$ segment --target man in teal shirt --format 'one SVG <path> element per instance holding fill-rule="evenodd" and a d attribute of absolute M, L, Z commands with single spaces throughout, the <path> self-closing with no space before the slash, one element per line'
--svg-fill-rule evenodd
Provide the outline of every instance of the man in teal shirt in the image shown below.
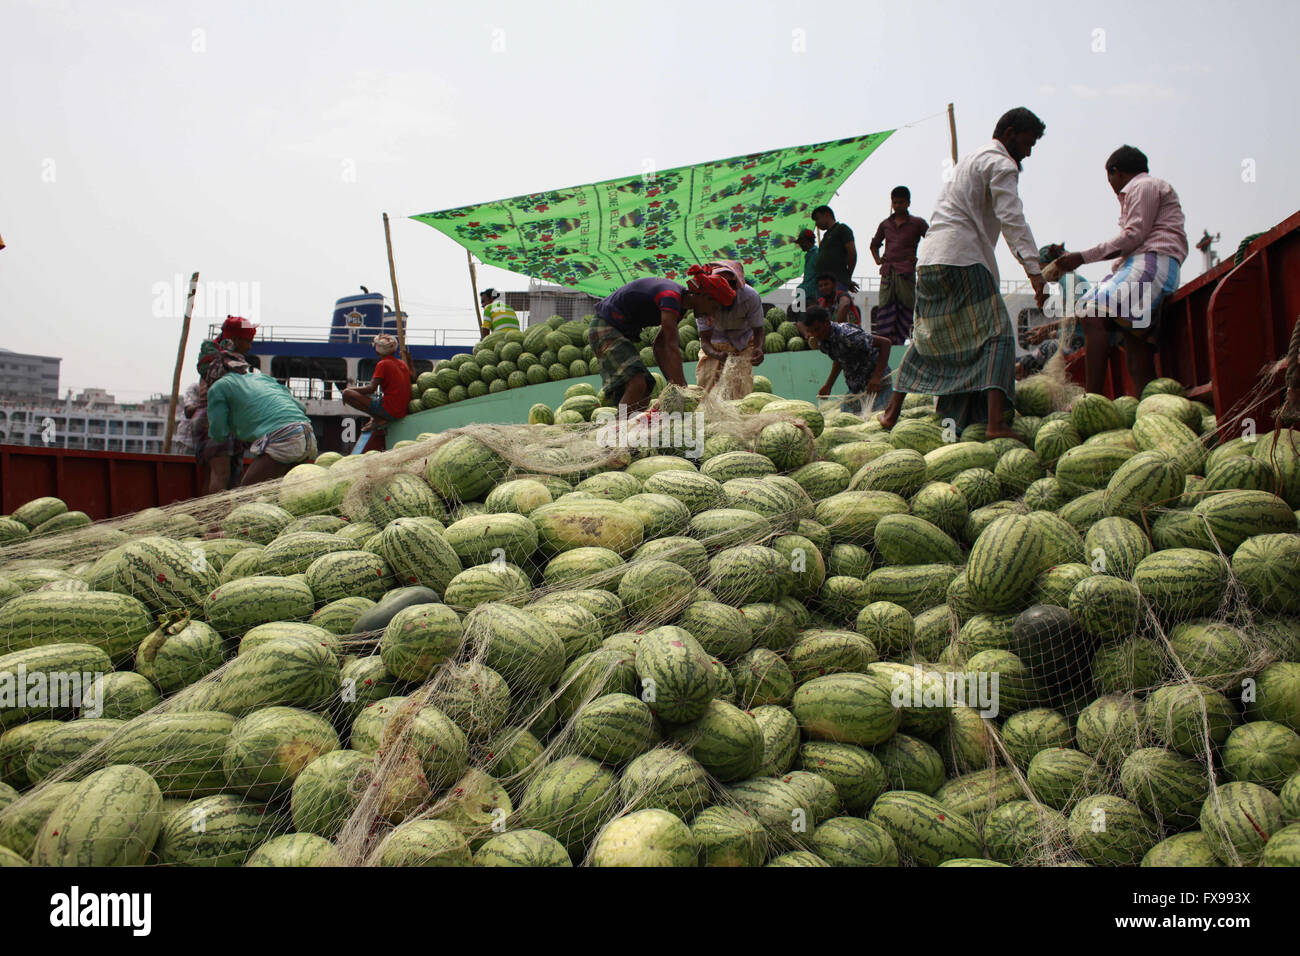
<path fill-rule="evenodd" d="M 208 366 L 208 425 L 210 438 L 220 443 L 232 433 L 241 440 L 251 442 L 250 452 L 255 458 L 241 481 L 245 486 L 280 477 L 295 465 L 313 460 L 317 454 L 317 445 L 312 425 L 302 405 L 275 379 L 251 369 L 238 355 L 224 352 Z"/>
<path fill-rule="evenodd" d="M 802 280 L 797 290 L 803 295 L 803 302 L 796 307 L 794 311 L 804 312 L 816 305 L 818 297 L 818 290 L 817 279 L 818 274 L 817 265 L 819 252 L 816 246 L 814 233 L 809 229 L 803 229 L 795 240 L 804 253 L 804 268 Z"/>

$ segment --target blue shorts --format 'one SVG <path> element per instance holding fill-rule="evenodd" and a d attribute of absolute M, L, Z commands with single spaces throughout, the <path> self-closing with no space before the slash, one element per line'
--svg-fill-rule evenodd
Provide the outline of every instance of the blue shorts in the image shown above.
<path fill-rule="evenodd" d="M 372 397 L 368 410 L 369 414 L 378 419 L 388 422 L 395 420 L 384 410 L 382 404 L 382 395 L 375 393 Z"/>

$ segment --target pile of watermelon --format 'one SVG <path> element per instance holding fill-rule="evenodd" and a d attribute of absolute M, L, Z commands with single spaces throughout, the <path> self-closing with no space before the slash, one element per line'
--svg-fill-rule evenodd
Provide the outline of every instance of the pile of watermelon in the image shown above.
<path fill-rule="evenodd" d="M 534 325 L 523 331 L 508 330 L 491 333 L 468 353 L 459 354 L 450 359 L 439 360 L 431 371 L 421 373 L 412 386 L 409 414 L 510 389 L 599 374 L 599 364 L 586 338 L 591 316 L 569 321 L 554 315 L 544 323 Z M 767 353 L 807 350 L 808 344 L 781 308 L 772 308 L 765 313 L 764 346 Z M 699 334 L 691 312 L 680 324 L 678 332 L 684 362 L 697 362 L 700 353 Z M 648 368 L 658 367 L 652 346 L 659 329 L 654 327 L 645 330 L 640 337 L 641 355 Z"/>
<path fill-rule="evenodd" d="M 986 441 L 978 424 L 956 435 L 924 396 L 910 396 L 895 428 L 760 391 L 729 404 L 694 460 L 681 448 L 613 449 L 602 467 L 568 468 L 547 442 L 594 430 L 585 423 L 519 425 L 519 462 L 475 429 L 372 457 L 325 456 L 210 522 L 176 508 L 85 528 L 58 499 L 37 499 L 0 524 L 0 865 L 480 865 L 487 866 L 1300 865 L 1300 434 L 1286 431 L 1219 439 L 1211 412 L 1162 379 L 1137 399 L 1085 395 L 1055 411 L 1048 382 L 1022 382 L 1011 437 Z M 79 673 L 106 675 L 93 707 L 3 696 L 20 672 L 28 682 Z"/>

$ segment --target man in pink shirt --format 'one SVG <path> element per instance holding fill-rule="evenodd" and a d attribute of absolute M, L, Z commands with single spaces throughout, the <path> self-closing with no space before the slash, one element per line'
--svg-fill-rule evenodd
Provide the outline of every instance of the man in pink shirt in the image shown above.
<path fill-rule="evenodd" d="M 1085 368 L 1086 388 L 1088 392 L 1102 392 L 1110 346 L 1123 339 L 1128 370 L 1137 394 L 1156 376 L 1154 354 L 1159 328 L 1158 305 L 1178 288 L 1180 267 L 1188 251 L 1183 214 L 1177 194 L 1169 183 L 1149 175 L 1148 158 L 1139 150 L 1126 144 L 1111 154 L 1106 163 L 1107 179 L 1120 200 L 1120 234 L 1081 252 L 1065 254 L 1050 265 L 1043 275 L 1050 281 L 1087 263 L 1112 259 L 1111 274 L 1087 291 L 1076 303 L 1076 314 L 1083 323 L 1086 346 Z"/>

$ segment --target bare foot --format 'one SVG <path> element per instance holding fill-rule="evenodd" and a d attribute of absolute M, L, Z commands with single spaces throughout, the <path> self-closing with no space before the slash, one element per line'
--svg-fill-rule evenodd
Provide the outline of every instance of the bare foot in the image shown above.
<path fill-rule="evenodd" d="M 373 431 L 378 425 L 378 420 L 372 416 L 368 421 L 361 429 L 362 433 Z"/>

